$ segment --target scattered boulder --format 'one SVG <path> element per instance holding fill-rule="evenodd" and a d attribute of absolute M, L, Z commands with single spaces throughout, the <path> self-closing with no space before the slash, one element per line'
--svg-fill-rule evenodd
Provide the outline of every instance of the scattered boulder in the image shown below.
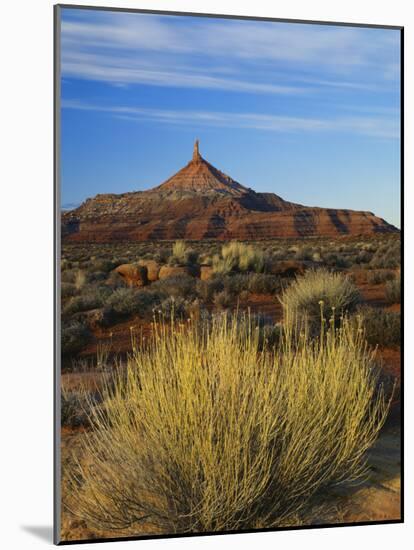
<path fill-rule="evenodd" d="M 137 263 L 141 266 L 142 266 L 147 269 L 147 277 L 149 282 L 153 282 L 158 280 L 160 268 L 160 265 L 154 260 L 141 260 Z"/>
<path fill-rule="evenodd" d="M 203 280 L 208 280 L 212 278 L 214 271 L 213 272 L 213 267 L 209 265 L 201 265 L 200 268 L 200 279 Z"/>
<path fill-rule="evenodd" d="M 147 268 L 141 265 L 129 264 L 123 264 L 118 266 L 114 271 L 120 275 L 125 281 L 129 287 L 142 287 L 148 284 L 148 279 Z"/>
<path fill-rule="evenodd" d="M 175 266 L 163 265 L 160 269 L 158 276 L 160 280 L 170 277 L 174 277 L 178 276 L 187 275 L 194 276 L 194 271 L 190 267 L 186 266 Z"/>
<path fill-rule="evenodd" d="M 283 277 L 291 277 L 293 276 L 302 275 L 309 266 L 306 262 L 293 260 L 283 260 L 273 263 L 269 268 L 269 272 L 274 275 L 277 275 Z"/>

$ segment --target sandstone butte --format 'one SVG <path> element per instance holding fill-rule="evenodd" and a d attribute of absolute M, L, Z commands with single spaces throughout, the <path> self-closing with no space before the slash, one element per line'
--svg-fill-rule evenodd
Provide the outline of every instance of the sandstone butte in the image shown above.
<path fill-rule="evenodd" d="M 187 239 L 192 240 L 256 240 L 289 237 L 364 235 L 396 232 L 400 230 L 370 212 L 314 207 L 308 207 L 283 200 L 280 196 L 272 193 L 261 193 L 245 187 L 207 162 L 199 153 L 198 139 L 195 143 L 192 158 L 188 164 L 162 184 L 149 190 L 116 194 L 99 194 L 93 198 L 89 198 L 76 209 L 62 213 L 62 242 L 99 242 L 106 243 L 128 241 Z"/>

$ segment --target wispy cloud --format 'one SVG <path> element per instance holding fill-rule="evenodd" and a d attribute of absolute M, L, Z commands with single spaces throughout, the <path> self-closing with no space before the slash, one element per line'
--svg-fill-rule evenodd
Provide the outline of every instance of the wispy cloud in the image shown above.
<path fill-rule="evenodd" d="M 64 17 L 62 24 L 62 76 L 101 81 L 114 84 L 137 84 L 229 90 L 241 92 L 279 94 L 299 94 L 310 91 L 312 87 L 328 87 L 370 90 L 380 85 L 385 89 L 395 81 L 399 61 L 397 43 L 393 44 L 388 35 L 381 30 L 263 22 L 193 18 L 143 14 L 99 13 L 84 12 L 73 19 Z M 322 70 L 328 78 L 319 78 Z M 296 82 L 291 80 L 293 67 Z M 303 70 L 302 83 L 299 76 Z M 319 77 L 315 79 L 313 70 Z"/>
<path fill-rule="evenodd" d="M 155 109 L 125 106 L 103 106 L 75 101 L 63 101 L 62 108 L 103 112 L 119 118 L 139 122 L 149 120 L 166 124 L 208 126 L 227 128 L 249 129 L 288 133 L 293 132 L 319 132 L 348 133 L 378 138 L 399 139 L 399 126 L 397 117 L 387 116 L 347 116 L 331 118 L 312 118 L 284 116 L 256 113 L 234 113 L 207 111 Z"/>
<path fill-rule="evenodd" d="M 138 58 L 129 57 L 122 59 L 118 59 L 108 56 L 90 55 L 83 55 L 78 52 L 72 52 L 64 56 L 62 67 L 64 76 L 121 84 L 144 84 L 156 86 L 163 86 L 189 88 L 218 89 L 223 90 L 260 93 L 285 94 L 299 94 L 310 91 L 303 87 L 242 80 L 235 78 L 227 78 L 209 73 L 203 73 L 198 70 L 180 68 L 176 66 L 168 68 L 163 65 L 151 69 L 147 62 L 143 62 Z"/>

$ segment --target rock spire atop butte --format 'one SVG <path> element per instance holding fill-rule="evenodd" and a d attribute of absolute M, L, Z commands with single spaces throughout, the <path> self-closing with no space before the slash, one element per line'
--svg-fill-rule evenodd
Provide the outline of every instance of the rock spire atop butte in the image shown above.
<path fill-rule="evenodd" d="M 202 158 L 199 152 L 199 141 L 200 140 L 196 139 L 194 144 L 192 161 L 195 162 L 201 161 L 202 159 Z"/>
<path fill-rule="evenodd" d="M 243 186 L 216 168 L 203 158 L 199 151 L 199 140 L 196 138 L 193 148 L 193 153 L 191 161 L 185 166 L 161 185 L 154 189 L 158 192 L 181 192 L 203 194 L 218 193 L 224 195 L 239 196 L 248 193 L 248 189 Z"/>

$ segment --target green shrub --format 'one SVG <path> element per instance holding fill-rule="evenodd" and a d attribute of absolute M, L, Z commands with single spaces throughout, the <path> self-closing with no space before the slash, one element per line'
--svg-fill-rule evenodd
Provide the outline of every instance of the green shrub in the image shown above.
<path fill-rule="evenodd" d="M 194 250 L 187 247 L 184 241 L 176 241 L 173 246 L 172 251 L 172 255 L 169 257 L 168 262 L 171 265 L 179 265 L 183 266 L 188 265 L 193 265 L 197 263 L 198 257 L 198 253 Z"/>
<path fill-rule="evenodd" d="M 275 294 L 281 291 L 281 279 L 275 275 L 263 273 L 254 273 L 248 275 L 247 283 L 245 288 L 250 292 L 260 294 Z"/>
<path fill-rule="evenodd" d="M 68 323 L 62 323 L 61 334 L 61 351 L 62 355 L 67 355 L 76 353 L 82 349 L 87 343 L 90 337 L 90 333 L 86 325 L 77 321 L 73 321 Z"/>
<path fill-rule="evenodd" d="M 171 255 L 171 253 L 170 249 L 166 248 L 161 248 L 154 254 L 153 259 L 159 263 L 162 264 L 164 263 L 168 263 L 168 261 Z"/>
<path fill-rule="evenodd" d="M 308 246 L 304 246 L 298 250 L 294 255 L 294 258 L 297 260 L 304 261 L 308 261 L 313 259 L 313 251 L 311 247 Z"/>
<path fill-rule="evenodd" d="M 181 276 L 173 276 L 154 282 L 151 286 L 151 290 L 158 292 L 166 296 L 181 297 L 188 299 L 197 297 L 197 281 L 195 278 L 188 275 L 183 275 Z"/>
<path fill-rule="evenodd" d="M 65 316 L 69 316 L 79 312 L 81 312 L 103 307 L 107 299 L 111 294 L 111 289 L 107 286 L 102 286 L 86 285 L 81 289 L 81 294 L 70 299 L 70 300 L 63 308 L 61 313 Z"/>
<path fill-rule="evenodd" d="M 111 271 L 113 272 L 110 272 L 105 282 L 106 285 L 113 290 L 121 288 L 127 288 L 127 284 L 124 278 L 119 275 L 120 274 L 115 271 Z"/>
<path fill-rule="evenodd" d="M 71 297 L 73 297 L 77 292 L 75 285 L 72 283 L 61 283 L 61 298 L 63 299 Z"/>
<path fill-rule="evenodd" d="M 220 309 L 226 309 L 233 305 L 234 303 L 234 295 L 230 292 L 228 290 L 224 290 L 218 292 L 214 294 L 213 302 L 216 307 Z"/>
<path fill-rule="evenodd" d="M 372 260 L 373 254 L 365 250 L 363 250 L 358 253 L 356 260 L 358 264 L 366 264 L 370 262 Z"/>
<path fill-rule="evenodd" d="M 399 276 L 393 280 L 387 281 L 385 288 L 386 299 L 390 304 L 401 303 L 401 281 Z"/>
<path fill-rule="evenodd" d="M 375 270 L 367 273 L 367 282 L 371 284 L 381 284 L 394 279 L 396 274 L 392 271 L 388 270 Z"/>
<path fill-rule="evenodd" d="M 68 390 L 62 389 L 61 396 L 61 426 L 73 428 L 86 427 L 90 427 L 91 404 L 93 401 L 93 397 L 87 394 L 85 390 L 81 390 L 77 389 L 73 390 Z"/>
<path fill-rule="evenodd" d="M 360 295 L 357 288 L 348 277 L 340 273 L 334 273 L 324 269 L 307 271 L 304 275 L 300 276 L 284 291 L 280 300 L 284 309 L 286 322 L 301 320 L 309 322 L 313 330 L 319 328 L 321 321 L 321 312 L 325 319 L 329 319 L 333 314 L 338 317 L 345 312 L 352 312 L 360 300 Z"/>
<path fill-rule="evenodd" d="M 363 320 L 363 324 L 366 339 L 370 345 L 376 346 L 377 345 L 389 347 L 398 346 L 401 344 L 401 313 L 388 311 L 381 309 L 366 306 L 358 309 L 357 315 L 361 316 Z"/>
<path fill-rule="evenodd" d="M 79 269 L 73 268 L 70 269 L 65 269 L 61 271 L 61 280 L 62 284 L 65 283 L 75 284 L 76 275 Z"/>
<path fill-rule="evenodd" d="M 140 290 L 129 288 L 121 288 L 114 291 L 105 303 L 102 325 L 107 326 L 134 315 L 138 315 L 143 318 L 152 317 L 154 308 L 167 296 L 148 290 Z"/>
<path fill-rule="evenodd" d="M 166 319 L 183 319 L 189 317 L 192 304 L 191 300 L 186 299 L 181 296 L 177 297 L 171 296 L 167 296 L 157 307 L 157 313 L 164 317 Z"/>
<path fill-rule="evenodd" d="M 220 278 L 224 290 L 236 297 L 242 293 L 247 291 L 252 293 L 261 294 L 275 294 L 281 290 L 281 279 L 277 276 L 271 274 L 261 273 L 234 273 Z"/>
<path fill-rule="evenodd" d="M 401 243 L 399 239 L 395 239 L 387 243 L 383 243 L 377 250 L 373 256 L 370 263 L 371 267 L 375 268 L 379 268 L 394 269 L 400 267 L 401 261 Z"/>
<path fill-rule="evenodd" d="M 341 255 L 334 253 L 328 253 L 323 256 L 323 260 L 326 265 L 330 267 L 339 268 L 345 268 L 350 267 L 351 263 L 344 257 Z"/>
<path fill-rule="evenodd" d="M 211 279 L 206 281 L 198 280 L 196 282 L 196 287 L 197 293 L 203 303 L 209 303 L 213 302 L 214 296 L 215 294 L 224 290 L 224 282 L 223 284 L 224 277 L 217 274 Z"/>

